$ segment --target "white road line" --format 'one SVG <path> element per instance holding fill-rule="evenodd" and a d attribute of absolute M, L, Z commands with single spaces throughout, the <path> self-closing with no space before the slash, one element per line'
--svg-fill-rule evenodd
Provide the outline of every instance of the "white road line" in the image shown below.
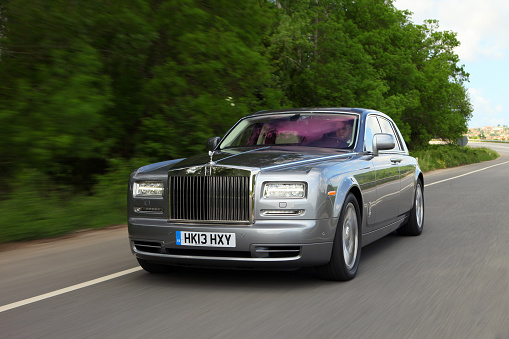
<path fill-rule="evenodd" d="M 136 267 L 122 271 L 102 277 L 78 284 L 74 285 L 51 292 L 23 300 L 2 306 L 0 306 L 0 313 L 9 310 L 40 301 L 46 299 L 59 295 L 83 288 L 103 282 L 135 272 L 141 270 L 141 267 Z"/>
<path fill-rule="evenodd" d="M 433 185 L 448 181 L 462 177 L 468 175 L 478 172 L 486 170 L 491 168 L 509 163 L 509 161 L 507 161 L 502 163 L 501 163 L 490 166 L 473 171 L 460 175 L 446 179 L 439 181 L 427 184 L 425 184 L 425 188 Z"/>

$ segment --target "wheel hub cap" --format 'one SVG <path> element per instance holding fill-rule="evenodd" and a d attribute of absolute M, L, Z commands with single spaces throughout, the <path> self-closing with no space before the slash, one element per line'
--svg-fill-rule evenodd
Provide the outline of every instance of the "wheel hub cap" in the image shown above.
<path fill-rule="evenodd" d="M 345 211 L 342 228 L 343 234 L 342 248 L 343 246 L 343 255 L 346 265 L 348 269 L 352 269 L 354 267 L 357 255 L 358 247 L 358 225 L 357 214 L 355 208 L 352 203 L 349 203 Z"/>

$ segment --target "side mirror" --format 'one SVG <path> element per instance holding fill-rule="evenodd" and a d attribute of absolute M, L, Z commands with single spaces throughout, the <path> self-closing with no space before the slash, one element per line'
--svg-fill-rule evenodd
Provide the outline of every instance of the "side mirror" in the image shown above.
<path fill-rule="evenodd" d="M 219 143 L 220 139 L 220 137 L 212 137 L 208 139 L 206 145 L 207 150 L 212 151 L 216 148 Z"/>
<path fill-rule="evenodd" d="M 378 152 L 381 150 L 389 150 L 394 148 L 395 146 L 395 139 L 393 135 L 389 134 L 382 133 L 378 133 L 373 136 L 373 154 L 374 156 L 378 156 Z"/>

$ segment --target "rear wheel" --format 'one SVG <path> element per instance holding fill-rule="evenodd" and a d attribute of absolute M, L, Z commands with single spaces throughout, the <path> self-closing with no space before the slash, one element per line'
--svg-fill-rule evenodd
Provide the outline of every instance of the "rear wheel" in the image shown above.
<path fill-rule="evenodd" d="M 327 280 L 344 281 L 350 280 L 354 278 L 358 269 L 360 258 L 361 246 L 360 211 L 358 203 L 354 195 L 350 193 L 345 200 L 338 223 L 330 263 L 316 268 L 318 275 L 322 278 Z"/>
<path fill-rule="evenodd" d="M 147 261 L 143 259 L 137 258 L 139 265 L 146 271 L 150 273 L 157 274 L 170 273 L 168 272 L 172 271 L 172 267 L 167 265 L 158 264 Z"/>
<path fill-rule="evenodd" d="M 420 180 L 417 183 L 414 198 L 414 205 L 410 213 L 409 219 L 407 223 L 398 229 L 398 234 L 402 235 L 417 236 L 421 234 L 423 229 L 424 217 L 424 199 L 423 186 Z"/>

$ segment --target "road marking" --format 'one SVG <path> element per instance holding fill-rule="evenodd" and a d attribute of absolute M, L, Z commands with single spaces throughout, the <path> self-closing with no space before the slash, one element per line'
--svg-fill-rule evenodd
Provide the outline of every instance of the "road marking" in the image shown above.
<path fill-rule="evenodd" d="M 0 306 L 0 313 L 9 310 L 40 301 L 46 299 L 59 295 L 80 289 L 103 282 L 119 277 L 133 273 L 137 271 L 141 270 L 141 267 L 136 267 L 122 271 L 102 277 L 78 284 L 74 285 L 51 292 L 23 300 L 2 306 Z"/>
<path fill-rule="evenodd" d="M 473 171 L 460 175 L 446 179 L 431 183 L 427 184 L 425 184 L 425 188 L 433 185 L 448 181 L 455 179 L 472 174 L 478 172 L 486 170 L 491 168 L 509 163 L 509 161 L 507 161 L 502 163 L 501 163 L 490 166 Z"/>

